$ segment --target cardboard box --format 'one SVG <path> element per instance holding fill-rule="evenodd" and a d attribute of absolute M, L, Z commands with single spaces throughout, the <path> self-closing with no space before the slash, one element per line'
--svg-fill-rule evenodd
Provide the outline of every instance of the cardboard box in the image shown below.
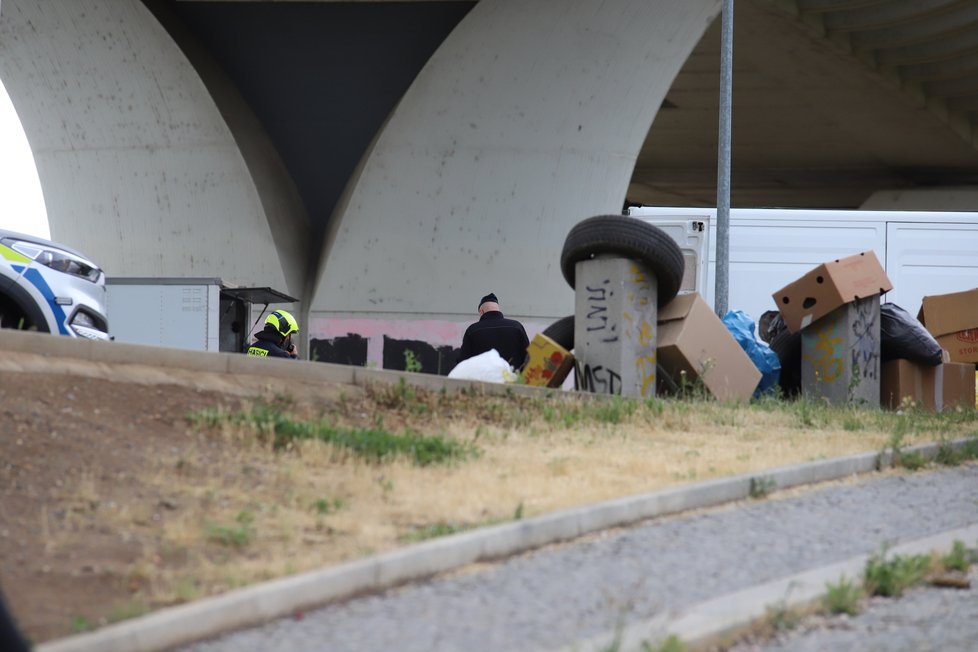
<path fill-rule="evenodd" d="M 760 372 L 709 305 L 696 293 L 681 294 L 658 310 L 657 359 L 660 369 L 677 383 L 683 371 L 690 382 L 698 378 L 714 397 L 720 400 L 749 400 L 762 377 Z M 664 388 L 660 381 L 659 388 Z"/>
<path fill-rule="evenodd" d="M 974 365 L 965 363 L 946 363 L 936 366 L 929 366 L 901 359 L 893 360 L 883 364 L 881 370 L 881 404 L 884 408 L 899 409 L 905 400 L 910 400 L 918 407 L 938 411 L 959 406 L 970 410 L 975 403 L 975 372 Z"/>
<path fill-rule="evenodd" d="M 523 377 L 526 384 L 530 385 L 552 387 L 560 387 L 574 365 L 574 356 L 546 335 L 540 333 L 535 335 L 528 347 L 528 361 L 523 370 Z"/>
<path fill-rule="evenodd" d="M 918 318 L 943 348 L 949 352 L 951 360 L 955 362 L 978 362 L 978 288 L 967 291 L 924 297 Z"/>
<path fill-rule="evenodd" d="M 795 333 L 839 307 L 854 300 L 882 294 L 893 287 L 874 252 L 870 251 L 824 263 L 772 295 L 788 329 Z"/>

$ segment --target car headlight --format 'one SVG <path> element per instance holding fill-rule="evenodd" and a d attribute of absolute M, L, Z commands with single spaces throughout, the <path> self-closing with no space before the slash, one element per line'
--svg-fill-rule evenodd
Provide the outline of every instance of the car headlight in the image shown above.
<path fill-rule="evenodd" d="M 102 271 L 94 263 L 74 254 L 55 247 L 9 238 L 3 238 L 0 242 L 37 263 L 53 269 L 82 278 L 94 283 L 98 282 Z"/>

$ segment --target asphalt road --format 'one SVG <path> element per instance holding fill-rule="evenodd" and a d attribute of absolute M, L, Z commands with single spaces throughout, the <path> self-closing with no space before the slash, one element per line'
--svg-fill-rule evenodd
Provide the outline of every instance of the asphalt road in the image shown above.
<path fill-rule="evenodd" d="M 522 555 L 497 563 L 337 604 L 184 648 L 188 652 L 291 652 L 327 650 L 390 651 L 555 649 L 589 639 L 620 625 L 676 612 L 719 595 L 878 550 L 882 544 L 903 542 L 978 523 L 978 465 L 899 475 L 875 475 L 851 484 L 835 484 L 785 498 L 774 497 L 683 516 L 662 518 Z M 865 638 L 855 638 L 856 644 L 813 642 L 814 647 L 770 648 L 798 650 L 847 649 L 978 649 L 978 642 L 967 648 L 962 641 L 978 641 L 977 630 L 960 640 L 952 637 L 965 619 L 978 624 L 974 594 L 965 594 L 962 615 L 938 622 L 942 608 L 920 609 L 920 619 L 899 618 L 891 629 L 875 624 L 870 627 L 880 638 L 879 648 L 864 647 Z M 928 642 L 937 630 L 950 634 L 935 647 L 894 647 L 908 639 L 907 623 Z M 951 594 L 936 592 L 941 600 Z"/>

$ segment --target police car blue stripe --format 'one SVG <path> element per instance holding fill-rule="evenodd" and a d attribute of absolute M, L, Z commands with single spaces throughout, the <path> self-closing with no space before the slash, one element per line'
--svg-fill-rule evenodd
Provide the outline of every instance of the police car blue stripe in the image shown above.
<path fill-rule="evenodd" d="M 62 307 L 56 303 L 54 294 L 38 270 L 34 269 L 29 269 L 22 275 L 39 290 L 54 314 L 60 334 L 65 335 L 70 334 L 65 325 L 67 317 Z M 24 267 L 12 266 L 17 273 L 21 273 Z"/>

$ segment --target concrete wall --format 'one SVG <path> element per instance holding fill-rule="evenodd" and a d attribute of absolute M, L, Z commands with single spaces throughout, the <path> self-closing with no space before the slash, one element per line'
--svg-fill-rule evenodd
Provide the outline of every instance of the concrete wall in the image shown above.
<path fill-rule="evenodd" d="M 86 252 L 114 276 L 215 276 L 232 283 L 270 286 L 300 295 L 303 260 L 280 254 L 252 176 L 228 126 L 194 68 L 145 6 L 136 0 L 3 0 L 0 10 L 0 74 L 18 112 L 33 151 L 49 215 L 52 237 Z"/>
<path fill-rule="evenodd" d="M 327 331 L 332 317 L 390 321 L 423 315 L 454 324 L 472 320 L 479 295 L 496 291 L 509 317 L 556 318 L 573 312 L 573 294 L 559 272 L 559 255 L 566 233 L 575 222 L 595 214 L 620 212 L 639 147 L 674 77 L 719 9 L 719 0 L 538 0 L 481 0 L 446 39 L 403 98 L 366 157 L 334 219 L 324 267 L 309 319 L 312 337 Z"/>

